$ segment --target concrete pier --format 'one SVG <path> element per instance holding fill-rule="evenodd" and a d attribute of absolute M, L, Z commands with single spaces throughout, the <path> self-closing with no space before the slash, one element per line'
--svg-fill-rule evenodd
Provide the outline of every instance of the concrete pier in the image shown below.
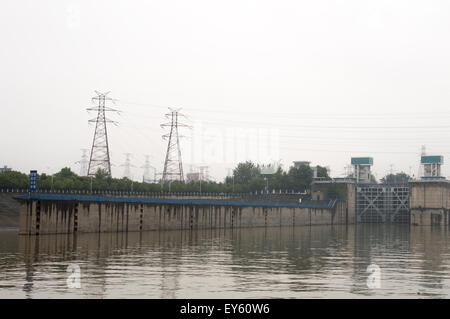
<path fill-rule="evenodd" d="M 354 218 L 349 218 L 346 200 L 336 199 L 305 204 L 245 202 L 143 198 L 75 196 L 71 195 L 52 195 L 32 194 L 19 197 L 20 205 L 20 234 L 25 235 L 107 232 L 123 232 L 161 230 L 204 229 L 284 226 L 350 224 L 354 222 Z"/>
<path fill-rule="evenodd" d="M 410 221 L 411 225 L 422 226 L 427 226 L 431 225 L 436 226 L 444 226 L 448 227 L 450 224 L 450 181 L 446 180 L 420 180 L 409 183 L 410 189 Z"/>

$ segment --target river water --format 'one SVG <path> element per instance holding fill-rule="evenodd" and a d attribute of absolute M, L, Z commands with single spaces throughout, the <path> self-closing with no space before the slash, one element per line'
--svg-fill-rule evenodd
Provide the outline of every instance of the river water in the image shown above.
<path fill-rule="evenodd" d="M 64 235 L 43 235 L 36 237 L 18 236 L 17 231 L 11 230 L 0 231 L 0 298 L 448 298 L 450 294 L 450 240 L 448 231 L 440 228 L 422 227 L 410 227 L 406 225 L 359 225 L 355 226 L 315 226 L 242 229 L 119 233 Z M 78 265 L 80 270 L 80 288 L 68 287 L 68 276 L 75 276 L 66 270 L 70 264 Z M 366 271 L 370 264 L 376 264 L 380 271 L 372 275 Z M 369 276 L 379 278 L 375 285 L 367 282 Z"/>

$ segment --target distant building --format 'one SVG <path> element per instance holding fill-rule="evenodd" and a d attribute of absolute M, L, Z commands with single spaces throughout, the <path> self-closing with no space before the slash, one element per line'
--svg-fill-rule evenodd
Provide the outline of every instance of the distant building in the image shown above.
<path fill-rule="evenodd" d="M 273 164 L 262 165 L 260 166 L 260 170 L 262 175 L 271 175 L 276 173 L 279 167 L 277 163 L 271 163 Z"/>
<path fill-rule="evenodd" d="M 11 168 L 10 168 L 5 165 L 4 167 L 0 167 L 0 173 L 7 172 L 11 171 L 13 169 Z"/>
<path fill-rule="evenodd" d="M 186 179 L 187 183 L 191 182 L 192 181 L 199 181 L 200 179 L 200 173 L 198 172 L 191 172 L 186 174 Z"/>
<path fill-rule="evenodd" d="M 422 155 L 421 158 L 421 162 L 423 174 L 422 178 L 439 177 L 441 177 L 441 166 L 444 162 L 443 156 L 430 156 Z"/>
<path fill-rule="evenodd" d="M 294 162 L 294 167 L 298 169 L 299 168 L 301 167 L 299 166 L 305 165 L 309 167 L 310 166 L 310 162 L 308 161 L 294 161 L 293 164 Z"/>
<path fill-rule="evenodd" d="M 373 164 L 373 158 L 371 157 L 352 157 L 351 160 L 351 164 L 353 165 L 354 169 L 354 176 L 356 180 L 357 183 L 370 183 L 371 179 L 371 167 Z"/>

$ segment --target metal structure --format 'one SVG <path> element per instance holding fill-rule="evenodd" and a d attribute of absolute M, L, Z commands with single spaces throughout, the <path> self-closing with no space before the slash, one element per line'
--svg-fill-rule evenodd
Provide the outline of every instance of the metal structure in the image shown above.
<path fill-rule="evenodd" d="M 162 183 L 169 181 L 179 181 L 184 182 L 184 177 L 180 144 L 179 140 L 181 136 L 179 135 L 178 128 L 181 127 L 190 127 L 187 125 L 179 122 L 179 117 L 184 117 L 184 115 L 179 112 L 182 109 L 175 109 L 169 108 L 170 112 L 165 115 L 170 122 L 162 124 L 161 123 L 161 127 L 170 127 L 170 133 L 163 135 L 163 138 L 168 140 L 168 144 L 167 149 L 162 178 Z"/>
<path fill-rule="evenodd" d="M 134 165 L 131 165 L 131 153 L 124 153 L 125 157 L 125 161 L 124 164 L 120 165 L 124 167 L 124 170 L 123 177 L 130 179 L 132 178 L 131 175 L 131 167 Z"/>
<path fill-rule="evenodd" d="M 373 158 L 369 157 L 355 157 L 351 158 L 351 164 L 353 165 L 354 171 L 353 175 L 356 180 L 357 183 L 370 183 L 371 175 L 371 167 L 373 164 Z"/>
<path fill-rule="evenodd" d="M 152 182 L 156 183 L 156 168 L 151 165 L 150 162 L 150 157 L 149 155 L 145 155 L 145 162 L 143 166 L 141 168 L 145 169 L 144 170 L 143 177 L 143 182 L 148 183 Z M 150 169 L 153 169 L 154 171 L 154 178 L 152 181 L 151 176 Z"/>
<path fill-rule="evenodd" d="M 82 155 L 81 160 L 76 162 L 76 164 L 80 164 L 80 176 L 87 176 L 88 168 L 88 164 L 89 162 L 87 153 L 88 151 L 88 149 L 81 149 L 82 151 Z"/>
<path fill-rule="evenodd" d="M 117 110 L 107 107 L 106 106 L 106 101 L 114 101 L 113 99 L 107 96 L 110 92 L 102 93 L 96 91 L 94 92 L 98 95 L 92 98 L 92 102 L 98 101 L 98 106 L 86 109 L 89 111 L 97 111 L 97 117 L 88 121 L 91 123 L 95 123 L 95 129 L 88 168 L 88 176 L 94 176 L 99 169 L 105 171 L 107 175 L 111 176 L 111 166 L 109 148 L 107 131 L 107 127 L 106 123 L 110 123 L 117 124 L 114 121 L 107 119 L 105 113 L 108 111 L 112 111 L 117 112 Z"/>
<path fill-rule="evenodd" d="M 356 195 L 356 214 L 358 223 L 409 223 L 409 187 L 407 184 L 397 185 L 371 184 L 357 184 Z"/>
<path fill-rule="evenodd" d="M 209 180 L 209 166 L 200 166 L 199 169 L 199 173 L 200 181 L 204 181 L 208 182 Z"/>

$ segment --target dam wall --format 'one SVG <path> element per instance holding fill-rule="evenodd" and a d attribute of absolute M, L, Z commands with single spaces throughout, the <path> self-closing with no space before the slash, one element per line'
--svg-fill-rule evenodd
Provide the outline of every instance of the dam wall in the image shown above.
<path fill-rule="evenodd" d="M 237 202 L 169 199 L 79 196 L 30 194 L 19 197 L 20 204 L 19 233 L 23 235 L 56 234 L 114 232 L 131 232 L 138 231 L 207 229 L 284 226 L 349 224 L 353 222 L 349 216 L 346 201 L 338 199 L 329 200 L 327 204 L 293 204 Z"/>
<path fill-rule="evenodd" d="M 443 226 L 448 227 L 450 224 L 450 181 L 446 180 L 437 180 L 435 181 L 429 180 L 409 182 L 410 190 L 410 221 L 411 225 L 422 226 Z"/>
<path fill-rule="evenodd" d="M 318 201 L 323 200 L 327 198 L 334 197 L 341 198 L 346 201 L 348 224 L 356 224 L 356 184 L 353 180 L 349 179 L 336 179 L 331 181 L 314 181 L 311 185 L 311 198 Z"/>
<path fill-rule="evenodd" d="M 19 221 L 19 213 L 20 207 L 19 202 L 15 200 L 12 194 L 0 193 L 0 229 L 9 228 L 17 228 Z M 16 196 L 19 194 L 15 194 Z"/>

